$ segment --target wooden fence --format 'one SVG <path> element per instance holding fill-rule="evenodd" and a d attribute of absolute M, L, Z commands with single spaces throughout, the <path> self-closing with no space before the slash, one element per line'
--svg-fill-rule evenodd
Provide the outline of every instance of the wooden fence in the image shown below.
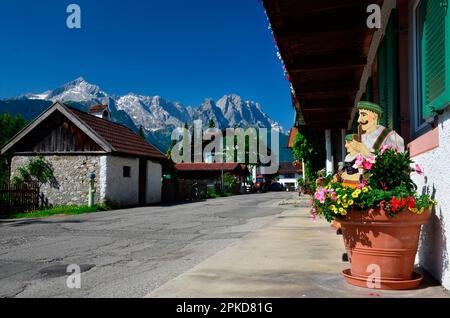
<path fill-rule="evenodd" d="M 7 184 L 0 184 L 0 216 L 6 216 L 13 215 L 17 213 L 33 211 L 39 209 L 39 186 L 35 182 L 30 184 L 23 184 L 19 185 Z"/>

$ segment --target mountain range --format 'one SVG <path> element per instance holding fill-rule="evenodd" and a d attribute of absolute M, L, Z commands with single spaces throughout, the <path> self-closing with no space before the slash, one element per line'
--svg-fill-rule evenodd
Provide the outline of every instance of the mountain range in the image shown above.
<path fill-rule="evenodd" d="M 216 101 L 207 98 L 200 106 L 184 106 L 179 102 L 175 102 L 165 99 L 160 96 L 145 96 L 132 93 L 121 96 L 108 94 L 98 86 L 87 82 L 84 78 L 80 77 L 55 89 L 40 93 L 31 93 L 11 98 L 0 100 L 0 113 L 20 114 L 28 120 L 32 120 L 47 108 L 55 101 L 60 101 L 87 112 L 88 107 L 95 104 L 107 104 L 111 111 L 111 120 L 125 125 L 137 132 L 142 127 L 148 140 L 163 152 L 167 150 L 171 142 L 170 137 L 172 130 L 176 127 L 181 127 L 186 123 L 191 126 L 193 121 L 200 119 L 206 128 L 212 118 L 218 128 L 223 129 L 230 127 L 240 127 L 244 128 L 257 127 L 273 128 L 280 130 L 280 145 L 281 149 L 280 160 L 285 161 L 291 161 L 292 159 L 290 151 L 283 151 L 287 136 L 283 128 L 266 114 L 259 103 L 252 101 L 246 100 L 235 94 L 226 95 Z"/>

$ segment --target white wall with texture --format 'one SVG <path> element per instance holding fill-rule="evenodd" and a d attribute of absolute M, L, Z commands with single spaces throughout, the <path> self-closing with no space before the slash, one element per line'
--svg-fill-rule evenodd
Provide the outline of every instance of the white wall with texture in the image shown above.
<path fill-rule="evenodd" d="M 412 158 L 415 162 L 419 164 L 424 171 L 424 177 L 413 173 L 413 179 L 418 186 L 419 193 L 427 191 L 437 200 L 438 204 L 433 212 L 428 224 L 424 225 L 421 234 L 418 261 L 434 278 L 441 282 L 444 288 L 450 289 L 450 268 L 449 264 L 450 236 L 450 109 L 439 118 L 439 147 L 427 152 Z"/>

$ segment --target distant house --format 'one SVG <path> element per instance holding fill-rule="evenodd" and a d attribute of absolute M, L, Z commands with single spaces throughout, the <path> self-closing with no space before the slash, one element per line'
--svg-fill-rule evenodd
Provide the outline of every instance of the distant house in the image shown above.
<path fill-rule="evenodd" d="M 241 185 L 245 184 L 250 173 L 246 165 L 238 163 L 182 163 L 175 165 L 178 181 L 181 182 L 185 181 L 189 182 L 198 181 L 208 187 L 214 187 L 216 191 L 221 191 L 223 185 L 224 187 L 226 182 L 222 183 L 222 177 L 225 177 L 225 174 L 231 174 L 238 182 L 230 190 L 235 193 L 239 193 Z"/>
<path fill-rule="evenodd" d="M 302 172 L 295 167 L 293 162 L 281 162 L 280 165 L 278 173 L 278 182 L 282 184 L 285 189 L 293 191 L 298 189 L 298 181 L 296 180 L 302 176 Z"/>
<path fill-rule="evenodd" d="M 177 171 L 177 176 L 181 179 L 208 180 L 220 180 L 222 173 L 229 173 L 237 178 L 241 180 L 241 182 L 245 182 L 249 174 L 249 170 L 245 164 L 235 163 L 182 163 L 174 165 Z"/>
<path fill-rule="evenodd" d="M 49 203 L 55 205 L 65 205 L 69 204 L 82 205 L 87 203 L 88 191 L 88 177 L 89 171 L 95 173 L 95 203 L 106 203 L 116 206 L 132 206 L 149 204 L 161 201 L 162 173 L 163 167 L 167 162 L 163 154 L 144 139 L 125 126 L 109 121 L 109 108 L 105 105 L 96 105 L 90 108 L 92 115 L 59 102 L 55 103 L 13 138 L 1 151 L 1 155 L 6 157 L 10 163 L 12 178 L 16 173 L 17 168 L 27 162 L 30 157 L 41 155 L 52 165 L 57 182 L 57 188 L 46 184 L 42 190 Z"/>

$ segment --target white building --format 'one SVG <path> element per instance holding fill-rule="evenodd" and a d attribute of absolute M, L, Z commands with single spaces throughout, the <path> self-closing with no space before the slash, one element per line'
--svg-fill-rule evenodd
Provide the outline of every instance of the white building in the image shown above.
<path fill-rule="evenodd" d="M 48 202 L 53 205 L 87 205 L 89 184 L 89 173 L 95 173 L 95 203 L 104 203 L 114 206 L 132 206 L 143 205 L 160 202 L 162 190 L 162 167 L 166 160 L 163 154 L 144 139 L 125 126 L 109 121 L 109 112 L 107 106 L 101 105 L 94 106 L 91 110 L 99 110 L 92 115 L 68 106 L 57 101 L 48 109 L 20 132 L 1 150 L 1 155 L 7 158 L 11 167 L 11 177 L 17 176 L 17 168 L 26 164 L 31 157 L 42 155 L 52 168 L 55 179 L 53 183 L 44 185 L 41 190 Z"/>
<path fill-rule="evenodd" d="M 278 182 L 283 185 L 284 189 L 288 191 L 297 191 L 299 187 L 298 183 L 298 179 L 302 177 L 302 175 L 300 171 L 295 167 L 294 166 L 292 162 L 282 162 L 281 161 L 280 166 L 278 173 Z"/>

